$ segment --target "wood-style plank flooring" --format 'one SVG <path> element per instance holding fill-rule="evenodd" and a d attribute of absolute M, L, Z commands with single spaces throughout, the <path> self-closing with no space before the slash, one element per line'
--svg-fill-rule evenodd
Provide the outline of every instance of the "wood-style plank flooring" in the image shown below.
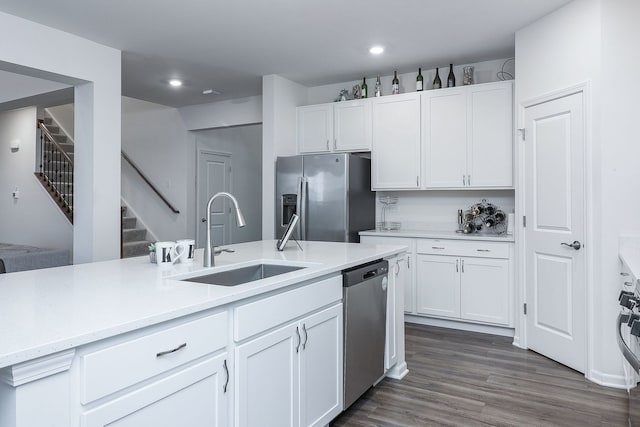
<path fill-rule="evenodd" d="M 625 391 L 603 387 L 587 381 L 583 375 L 536 353 L 513 347 L 511 338 L 426 326 L 406 324 L 406 357 L 410 372 L 401 382 L 387 378 L 370 390 L 350 408 L 332 422 L 331 426 L 420 426 L 443 425 L 470 426 L 490 425 L 499 426 L 627 426 L 627 396 Z"/>

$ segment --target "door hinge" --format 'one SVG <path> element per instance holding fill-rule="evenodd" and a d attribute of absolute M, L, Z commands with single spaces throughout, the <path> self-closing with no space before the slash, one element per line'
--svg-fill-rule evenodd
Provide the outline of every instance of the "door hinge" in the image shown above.
<path fill-rule="evenodd" d="M 526 139 L 526 129 L 524 128 L 518 128 L 520 129 L 516 129 L 521 133 L 522 139 L 524 142 Z"/>
<path fill-rule="evenodd" d="M 526 227 L 526 216 L 523 216 L 523 227 Z"/>
<path fill-rule="evenodd" d="M 525 302 L 523 305 L 523 310 L 525 316 L 527 313 L 527 305 Z"/>

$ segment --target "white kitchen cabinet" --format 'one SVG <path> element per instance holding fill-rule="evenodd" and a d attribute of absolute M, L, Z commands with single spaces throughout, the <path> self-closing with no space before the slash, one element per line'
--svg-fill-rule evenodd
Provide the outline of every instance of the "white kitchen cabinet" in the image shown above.
<path fill-rule="evenodd" d="M 409 93 L 400 95 L 381 97 L 372 99 L 372 190 L 399 189 L 420 189 L 421 148 L 420 143 L 420 93 Z"/>
<path fill-rule="evenodd" d="M 513 107 L 512 94 L 513 82 L 507 81 L 424 92 L 422 98 L 422 131 L 424 188 L 507 188 L 513 186 L 513 149 L 512 144 L 513 138 L 512 113 Z"/>
<path fill-rule="evenodd" d="M 509 324 L 509 306 L 510 302 L 509 281 L 509 261 L 505 259 L 475 258 L 462 258 L 460 281 L 461 290 L 460 311 L 461 318 L 475 321 L 502 324 Z"/>
<path fill-rule="evenodd" d="M 371 151 L 371 100 L 367 99 L 361 99 L 359 100 L 343 101 L 334 104 L 334 126 L 333 151 Z"/>
<path fill-rule="evenodd" d="M 343 410 L 343 305 L 339 304 L 300 321 L 303 342 L 299 353 L 300 357 L 300 391 L 299 395 L 300 419 L 300 426 L 322 426 L 326 425 Z"/>
<path fill-rule="evenodd" d="M 371 151 L 371 99 L 360 99 L 327 104 L 322 104 L 297 107 L 297 140 L 299 153 L 346 152 Z"/>
<path fill-rule="evenodd" d="M 460 261 L 457 257 L 434 255 L 425 255 L 419 254 L 417 257 L 417 303 L 416 312 L 419 314 L 445 317 L 460 318 L 460 278 L 459 273 L 460 265 Z"/>
<path fill-rule="evenodd" d="M 287 325 L 236 347 L 236 374 L 235 425 L 242 427 L 265 425 L 266 421 L 270 426 L 298 426 L 298 383 L 300 332 L 297 322 Z"/>
<path fill-rule="evenodd" d="M 81 416 L 81 425 L 85 427 L 131 427 L 161 425 L 185 425 L 197 427 L 223 427 L 229 425 L 228 410 L 228 395 L 227 391 L 229 377 L 227 352 L 205 360 L 117 398 L 88 411 L 83 412 Z"/>
<path fill-rule="evenodd" d="M 341 412 L 343 404 L 342 325 L 342 304 L 337 304 L 332 307 L 253 339 L 236 347 L 237 380 L 235 414 L 236 425 L 240 427 L 269 425 L 286 426 L 316 426 L 325 425 Z"/>
<path fill-rule="evenodd" d="M 299 107 L 297 109 L 297 135 L 298 149 L 300 153 L 325 152 L 330 152 L 333 139 L 333 103 L 328 104 L 322 104 Z"/>
<path fill-rule="evenodd" d="M 415 259 L 415 239 L 407 238 L 388 237 L 364 235 L 360 237 L 360 243 L 371 244 L 381 244 L 407 246 L 407 253 L 404 262 L 407 266 L 402 266 L 401 272 L 403 276 L 400 281 L 403 285 L 403 304 L 405 313 L 415 313 L 415 273 L 414 269 Z"/>

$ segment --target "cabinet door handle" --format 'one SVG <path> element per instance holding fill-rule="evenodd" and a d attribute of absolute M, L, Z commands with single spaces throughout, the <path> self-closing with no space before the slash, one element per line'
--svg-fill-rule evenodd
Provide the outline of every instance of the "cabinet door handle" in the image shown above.
<path fill-rule="evenodd" d="M 156 355 L 157 358 L 162 357 L 169 354 L 179 351 L 187 347 L 187 343 L 185 342 L 173 349 L 165 351 L 159 352 Z"/>
<path fill-rule="evenodd" d="M 416 185 L 418 188 L 420 184 L 419 183 L 419 176 L 416 176 Z"/>
<path fill-rule="evenodd" d="M 444 247 L 440 247 L 432 246 L 432 249 L 439 250 L 443 250 L 446 248 Z"/>
<path fill-rule="evenodd" d="M 400 265 L 399 260 L 397 263 L 396 261 L 395 275 L 397 276 L 399 273 L 400 269 Z"/>
<path fill-rule="evenodd" d="M 298 354 L 301 343 L 301 338 L 299 330 L 299 327 L 296 327 L 296 333 L 298 341 L 298 343 L 296 349 L 296 354 L 297 352 Z"/>
<path fill-rule="evenodd" d="M 461 272 L 464 273 L 464 260 L 461 260 Z"/>
<path fill-rule="evenodd" d="M 327 151 L 330 150 L 329 141 L 327 138 L 326 143 L 326 149 Z"/>
<path fill-rule="evenodd" d="M 230 378 L 229 372 L 227 364 L 227 360 L 225 358 L 223 365 L 226 375 L 226 379 L 225 383 L 223 387 L 223 392 L 226 393 Z"/>
<path fill-rule="evenodd" d="M 491 252 L 490 250 L 486 249 L 477 249 L 478 252 Z"/>
<path fill-rule="evenodd" d="M 460 260 L 456 259 L 456 272 L 459 272 L 459 261 Z"/>
<path fill-rule="evenodd" d="M 407 256 L 407 269 L 410 269 L 410 256 Z"/>
<path fill-rule="evenodd" d="M 334 150 L 338 149 L 337 148 L 337 138 L 335 138 L 334 141 Z"/>
<path fill-rule="evenodd" d="M 463 175 L 463 186 L 466 186 L 466 177 L 467 176 Z"/>
<path fill-rule="evenodd" d="M 467 175 L 467 185 L 470 186 L 471 186 L 471 175 Z"/>
<path fill-rule="evenodd" d="M 303 350 L 306 349 L 306 345 L 308 340 L 308 334 L 306 328 L 306 324 L 303 324 L 303 330 L 305 338 L 305 339 L 302 345 Z"/>
<path fill-rule="evenodd" d="M 625 272 L 620 272 L 620 275 L 623 276 L 629 276 L 629 273 Z"/>

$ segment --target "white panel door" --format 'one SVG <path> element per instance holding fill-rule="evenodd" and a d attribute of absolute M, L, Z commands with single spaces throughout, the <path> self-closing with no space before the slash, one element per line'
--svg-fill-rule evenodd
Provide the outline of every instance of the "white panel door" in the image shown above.
<path fill-rule="evenodd" d="M 459 258 L 450 256 L 426 255 L 417 255 L 417 305 L 416 310 L 418 314 L 422 314 L 456 318 L 460 318 L 460 273 L 459 275 L 460 262 Z"/>
<path fill-rule="evenodd" d="M 372 99 L 372 189 L 416 189 L 420 187 L 420 98 L 418 92 Z"/>
<path fill-rule="evenodd" d="M 86 427 L 102 427 L 106 426 L 119 427 L 163 426 L 224 427 L 229 426 L 228 409 L 229 404 L 226 390 L 228 383 L 228 366 L 226 362 L 227 352 L 215 357 L 204 361 L 163 378 L 157 381 L 139 388 L 133 392 L 116 398 L 81 414 L 81 426 Z"/>
<path fill-rule="evenodd" d="M 343 305 L 339 304 L 330 308 L 304 319 L 300 323 L 302 342 L 300 350 L 300 426 L 325 426 L 342 411 L 343 401 Z"/>
<path fill-rule="evenodd" d="M 525 198 L 527 222 L 525 232 L 527 323 L 527 343 L 529 348 L 581 372 L 585 372 L 586 348 L 586 321 L 585 250 L 578 247 L 585 238 L 584 137 L 583 94 L 578 93 L 529 107 L 525 109 Z M 567 245 L 577 241 L 575 249 Z"/>
<path fill-rule="evenodd" d="M 230 179 L 231 155 L 204 151 L 198 151 L 198 207 L 199 211 L 198 242 L 198 247 L 204 247 L 206 239 L 207 224 L 211 229 L 213 243 L 218 246 L 231 243 L 230 206 L 226 198 L 219 199 L 212 205 L 211 214 L 207 219 L 206 207 L 211 196 L 222 191 L 230 192 Z"/>
<path fill-rule="evenodd" d="M 298 149 L 300 153 L 315 152 L 325 152 L 330 151 L 330 145 L 333 140 L 333 104 L 321 104 L 316 105 L 297 107 L 297 135 Z"/>
<path fill-rule="evenodd" d="M 371 151 L 371 100 L 367 99 L 356 100 L 339 102 L 334 104 L 334 130 L 333 149 L 339 151 Z"/>
<path fill-rule="evenodd" d="M 513 81 L 485 85 L 469 86 L 468 107 L 469 138 L 467 160 L 468 180 L 467 184 L 472 187 L 510 187 L 513 183 L 513 128 L 512 124 L 513 108 L 512 93 Z"/>
<path fill-rule="evenodd" d="M 424 93 L 422 100 L 422 110 L 423 114 L 422 129 L 423 144 L 425 148 L 424 158 L 425 170 L 425 186 L 433 188 L 446 187 L 466 187 L 467 163 L 467 88 L 452 88 L 439 91 L 432 91 Z"/>
<path fill-rule="evenodd" d="M 279 426 L 285 427 L 298 425 L 298 381 L 300 334 L 297 324 L 291 324 L 236 347 L 236 372 L 235 425 L 241 427 Z"/>
<path fill-rule="evenodd" d="M 505 325 L 509 325 L 509 310 L 511 299 L 509 280 L 510 276 L 509 267 L 509 260 L 503 259 L 477 258 L 461 258 L 460 262 L 461 284 L 461 319 Z"/>

